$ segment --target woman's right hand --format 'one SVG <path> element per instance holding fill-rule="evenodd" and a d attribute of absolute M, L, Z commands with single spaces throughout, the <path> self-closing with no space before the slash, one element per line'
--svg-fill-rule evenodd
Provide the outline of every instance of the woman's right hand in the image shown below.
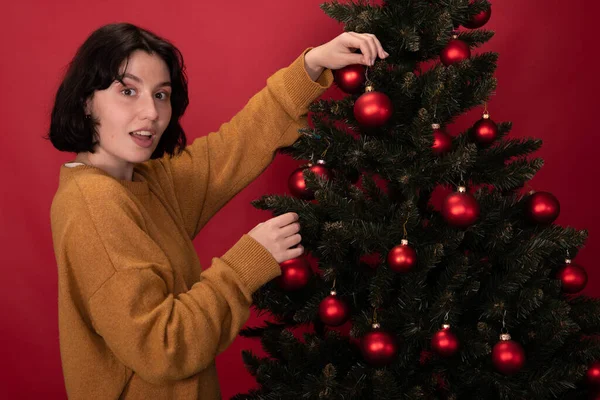
<path fill-rule="evenodd" d="M 278 263 L 300 256 L 304 251 L 303 246 L 298 244 L 302 241 L 299 233 L 300 227 L 298 221 L 299 216 L 295 213 L 291 212 L 273 218 L 259 224 L 247 234 L 266 248 L 273 256 Z M 295 248 L 290 248 L 295 245 L 299 246 Z"/>

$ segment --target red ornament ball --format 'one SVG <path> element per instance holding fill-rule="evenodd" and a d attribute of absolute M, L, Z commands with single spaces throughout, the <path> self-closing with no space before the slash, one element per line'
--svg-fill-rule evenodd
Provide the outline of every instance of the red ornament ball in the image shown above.
<path fill-rule="evenodd" d="M 588 280 L 588 276 L 584 268 L 567 260 L 566 264 L 559 270 L 557 274 L 557 278 L 561 280 L 562 284 L 562 288 L 563 292 L 571 294 L 576 293 L 582 290 L 586 285 Z"/>
<path fill-rule="evenodd" d="M 353 64 L 342 68 L 334 72 L 334 78 L 335 82 L 341 90 L 352 95 L 361 91 L 365 83 L 365 66 L 358 64 Z"/>
<path fill-rule="evenodd" d="M 471 57 L 471 53 L 470 48 L 467 43 L 461 40 L 455 38 L 450 40 L 446 46 L 442 51 L 440 55 L 440 59 L 445 66 L 448 66 L 465 60 Z"/>
<path fill-rule="evenodd" d="M 586 373 L 586 382 L 591 386 L 595 388 L 600 388 L 600 362 L 596 361 L 589 366 L 589 367 Z"/>
<path fill-rule="evenodd" d="M 349 309 L 345 301 L 344 301 L 332 292 L 333 293 L 322 300 L 319 306 L 319 317 L 324 324 L 335 327 L 343 324 L 349 319 Z"/>
<path fill-rule="evenodd" d="M 450 135 L 439 129 L 439 125 L 435 125 L 433 132 L 434 141 L 432 147 L 432 151 L 434 155 L 439 156 L 443 155 L 452 150 L 452 139 Z"/>
<path fill-rule="evenodd" d="M 489 20 L 491 16 L 492 11 L 491 6 L 486 9 L 480 12 L 471 17 L 469 21 L 463 24 L 464 27 L 471 29 L 476 29 L 481 27 L 486 24 Z M 469 2 L 472 3 L 472 0 Z"/>
<path fill-rule="evenodd" d="M 277 279 L 278 284 L 283 290 L 292 291 L 300 289 L 306 286 L 312 275 L 312 271 L 308 261 L 305 257 L 301 256 L 296 258 L 290 259 L 280 263 L 281 270 L 281 274 Z"/>
<path fill-rule="evenodd" d="M 472 140 L 481 145 L 488 145 L 492 143 L 497 139 L 498 135 L 498 128 L 495 122 L 489 118 L 489 114 L 484 114 L 483 118 L 482 118 L 475 123 L 471 129 L 471 134 Z"/>
<path fill-rule="evenodd" d="M 290 176 L 288 180 L 288 186 L 290 191 L 295 197 L 306 200 L 314 200 L 314 191 L 307 188 L 303 173 L 304 170 L 308 168 L 314 173 L 325 179 L 330 179 L 331 175 L 330 171 L 323 164 L 318 162 L 316 165 L 306 166 L 296 169 Z"/>
<path fill-rule="evenodd" d="M 377 128 L 382 126 L 389 120 L 392 115 L 393 109 L 392 103 L 389 97 L 383 93 L 375 91 L 368 91 L 359 97 L 356 101 L 354 107 L 354 116 L 361 127 L 368 128 Z"/>
<path fill-rule="evenodd" d="M 470 194 L 466 192 L 466 188 L 463 187 L 459 187 L 457 192 L 449 194 L 442 203 L 441 213 L 446 222 L 451 226 L 459 228 L 466 228 L 475 223 L 479 216 L 480 208 L 475 198 Z"/>
<path fill-rule="evenodd" d="M 459 346 L 459 342 L 455 334 L 451 330 L 449 325 L 444 325 L 444 327 L 440 330 L 434 334 L 431 340 L 431 346 L 435 353 L 442 357 L 449 357 L 455 354 L 458 350 Z"/>
<path fill-rule="evenodd" d="M 541 224 L 549 224 L 555 221 L 560 212 L 560 205 L 555 196 L 547 192 L 534 192 L 525 200 L 525 212 L 527 217 L 531 222 Z"/>
<path fill-rule="evenodd" d="M 501 340 L 493 347 L 492 354 L 492 361 L 497 371 L 505 375 L 511 375 L 521 370 L 525 362 L 525 352 L 520 344 L 510 339 L 510 335 L 501 335 Z"/>
<path fill-rule="evenodd" d="M 362 339 L 360 343 L 360 349 L 364 359 L 369 364 L 373 366 L 380 367 L 387 365 L 394 361 L 398 352 L 398 345 L 394 336 L 387 332 L 380 330 L 375 330 L 366 334 Z"/>
<path fill-rule="evenodd" d="M 402 244 L 396 246 L 391 249 L 388 254 L 387 258 L 387 262 L 389 266 L 393 271 L 398 272 L 408 272 L 416 265 L 417 261 L 417 257 L 416 253 L 414 249 L 408 245 L 408 241 L 402 239 Z"/>

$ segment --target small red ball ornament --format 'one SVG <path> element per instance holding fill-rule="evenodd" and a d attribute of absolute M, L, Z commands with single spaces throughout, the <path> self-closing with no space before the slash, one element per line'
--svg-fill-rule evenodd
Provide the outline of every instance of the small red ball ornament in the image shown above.
<path fill-rule="evenodd" d="M 406 239 L 402 239 L 400 245 L 393 247 L 389 252 L 387 258 L 387 262 L 389 266 L 393 271 L 398 272 L 408 272 L 416 265 L 417 261 L 417 257 L 416 253 L 414 249 L 408 245 L 408 241 Z"/>
<path fill-rule="evenodd" d="M 495 122 L 490 119 L 490 115 L 487 112 L 483 114 L 482 118 L 475 123 L 471 129 L 471 138 L 477 143 L 483 146 L 489 145 L 497 139 L 498 135 L 498 128 Z"/>
<path fill-rule="evenodd" d="M 330 296 L 328 296 L 322 300 L 319 306 L 319 317 L 324 324 L 335 327 L 342 325 L 349 319 L 349 309 L 346 303 L 336 295 L 336 291 L 331 291 Z"/>
<path fill-rule="evenodd" d="M 589 366 L 589 367 L 586 373 L 586 381 L 588 385 L 594 388 L 600 388 L 600 362 L 596 361 Z"/>
<path fill-rule="evenodd" d="M 457 192 L 449 194 L 442 203 L 441 213 L 446 222 L 451 226 L 459 228 L 466 228 L 475 223 L 479 216 L 480 210 L 479 206 L 475 198 L 470 194 L 466 192 L 466 188 L 460 185 Z"/>
<path fill-rule="evenodd" d="M 283 290 L 292 291 L 300 289 L 306 286 L 312 275 L 312 271 L 309 262 L 304 256 L 301 256 L 296 258 L 290 259 L 280 263 L 281 270 L 281 274 L 277 279 L 278 284 Z"/>
<path fill-rule="evenodd" d="M 471 57 L 471 53 L 470 48 L 468 44 L 463 41 L 458 39 L 458 35 L 455 34 L 442 51 L 440 55 L 441 62 L 446 66 L 448 66 L 465 60 Z"/>
<path fill-rule="evenodd" d="M 432 147 L 432 151 L 434 155 L 439 156 L 444 155 L 452 149 L 452 137 L 440 129 L 440 124 L 432 124 L 434 141 Z"/>
<path fill-rule="evenodd" d="M 471 29 L 476 29 L 481 27 L 486 24 L 489 20 L 491 16 L 492 11 L 491 4 L 488 8 L 478 13 L 471 17 L 469 21 L 463 24 L 464 27 Z M 470 0 L 469 4 L 473 4 L 473 0 Z"/>
<path fill-rule="evenodd" d="M 295 197 L 306 200 L 314 200 L 314 191 L 307 188 L 303 173 L 304 170 L 308 168 L 314 173 L 325 179 L 330 179 L 331 175 L 330 171 L 326 168 L 324 160 L 318 160 L 316 165 L 310 164 L 296 169 L 290 176 L 288 180 L 288 186 L 290 191 Z"/>
<path fill-rule="evenodd" d="M 334 72 L 334 78 L 335 82 L 338 86 L 342 90 L 347 93 L 352 94 L 360 92 L 364 85 L 366 80 L 365 75 L 365 66 L 358 64 L 353 64 L 342 68 Z"/>
<path fill-rule="evenodd" d="M 586 285 L 588 280 L 588 276 L 584 268 L 574 263 L 573 264 L 571 259 L 565 259 L 565 265 L 557 272 L 557 278 L 561 280 L 562 284 L 562 288 L 563 292 L 571 294 L 576 293 L 582 290 Z"/>
<path fill-rule="evenodd" d="M 455 334 L 451 330 L 449 324 L 444 324 L 440 330 L 434 334 L 431 340 L 431 346 L 435 353 L 442 357 L 449 357 L 455 354 L 458 350 L 459 346 L 459 342 Z"/>
<path fill-rule="evenodd" d="M 525 212 L 527 217 L 531 222 L 541 224 L 549 224 L 555 221 L 560 212 L 560 205 L 555 196 L 548 192 L 532 192 L 525 202 Z"/>
<path fill-rule="evenodd" d="M 493 347 L 492 354 L 492 361 L 497 371 L 505 375 L 511 375 L 516 373 L 521 370 L 525 363 L 525 354 L 522 346 L 518 343 L 511 340 L 511 337 L 508 333 L 500 335 L 500 341 Z"/>
<path fill-rule="evenodd" d="M 377 128 L 382 126 L 391 118 L 393 111 L 393 106 L 389 97 L 383 93 L 375 91 L 372 85 L 368 85 L 365 90 L 365 93 L 358 98 L 354 105 L 354 116 L 361 127 L 368 128 Z"/>
<path fill-rule="evenodd" d="M 373 331 L 367 333 L 360 341 L 360 349 L 364 359 L 370 365 L 377 367 L 381 367 L 389 364 L 395 360 L 398 352 L 398 345 L 394 336 L 387 332 L 380 330 L 379 324 L 373 324 Z"/>

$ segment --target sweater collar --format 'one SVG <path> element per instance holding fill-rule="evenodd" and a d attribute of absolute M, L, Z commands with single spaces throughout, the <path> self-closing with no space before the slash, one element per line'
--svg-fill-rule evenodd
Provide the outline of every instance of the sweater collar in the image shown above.
<path fill-rule="evenodd" d="M 75 176 L 89 174 L 100 174 L 111 178 L 119 182 L 124 187 L 136 195 L 147 195 L 149 192 L 149 188 L 148 183 L 145 179 L 139 172 L 136 167 L 134 167 L 133 176 L 133 181 L 123 180 L 117 179 L 103 170 L 93 166 L 82 164 L 77 165 L 73 167 L 68 167 L 63 164 L 60 168 L 59 184 L 61 184 Z"/>

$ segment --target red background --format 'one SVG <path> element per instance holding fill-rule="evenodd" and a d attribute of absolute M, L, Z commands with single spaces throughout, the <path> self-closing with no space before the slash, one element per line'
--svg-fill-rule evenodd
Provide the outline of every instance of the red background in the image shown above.
<path fill-rule="evenodd" d="M 191 103 L 183 122 L 190 139 L 206 134 L 234 115 L 263 84 L 269 75 L 292 61 L 304 48 L 325 42 L 342 32 L 342 26 L 330 19 L 318 7 L 322 0 L 281 1 L 271 0 L 212 2 L 185 0 L 171 1 L 109 0 L 92 2 L 71 0 L 58 2 L 24 0 L 4 2 L 0 9 L 4 17 L 0 41 L 2 144 L 2 201 L 0 209 L 2 282 L 0 315 L 1 329 L 0 397 L 57 399 L 65 397 L 59 356 L 57 318 L 57 277 L 49 224 L 49 207 L 57 186 L 59 165 L 73 157 L 57 151 L 41 137 L 46 133 L 54 93 L 75 50 L 94 29 L 108 22 L 128 21 L 147 28 L 173 41 L 182 51 L 187 62 Z M 597 208 L 597 102 L 599 85 L 596 70 L 598 4 L 591 0 L 565 1 L 529 0 L 492 1 L 494 14 L 486 27 L 497 31 L 494 39 L 476 52 L 493 50 L 499 52 L 497 93 L 488 105 L 494 121 L 514 121 L 512 136 L 534 136 L 544 139 L 544 147 L 537 153 L 547 164 L 530 184 L 534 189 L 552 191 L 561 202 L 562 211 L 557 223 L 590 230 L 590 240 L 575 261 L 587 267 L 590 278 L 585 294 L 600 295 L 600 275 L 593 260 L 600 241 L 600 213 Z M 266 193 L 285 193 L 287 178 L 298 162 L 279 155 L 270 168 L 212 219 L 194 242 L 203 265 L 208 266 L 212 257 L 222 255 L 240 236 L 271 215 L 255 209 L 248 203 Z M 254 381 L 244 369 L 240 353 L 243 348 L 259 349 L 257 342 L 240 338 L 217 359 L 224 399 L 253 387 Z M 456 134 L 480 117 L 480 108 L 462 117 L 448 132 Z"/>

